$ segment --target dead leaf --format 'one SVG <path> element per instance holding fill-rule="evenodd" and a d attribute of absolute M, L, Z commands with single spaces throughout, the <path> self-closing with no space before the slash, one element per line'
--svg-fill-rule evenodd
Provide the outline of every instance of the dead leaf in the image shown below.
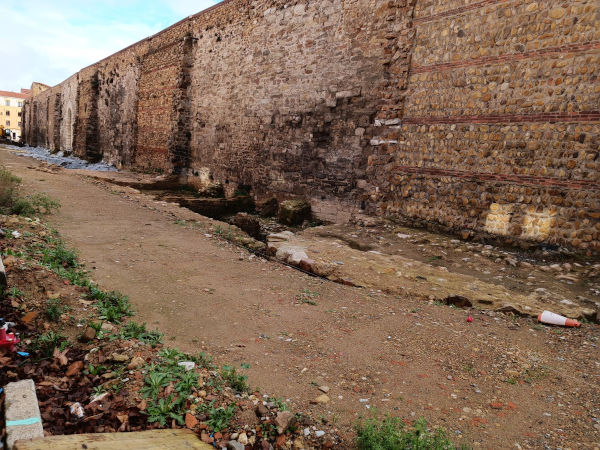
<path fill-rule="evenodd" d="M 82 361 L 76 361 L 69 366 L 66 372 L 66 377 L 70 377 L 80 372 L 84 366 L 84 365 Z"/>
<path fill-rule="evenodd" d="M 63 366 L 67 364 L 68 363 L 68 359 L 66 355 L 69 349 L 66 349 L 62 351 L 64 352 L 60 352 L 56 346 L 53 353 L 54 360 L 55 358 L 59 363 L 59 364 Z"/>
<path fill-rule="evenodd" d="M 27 325 L 29 325 L 32 321 L 36 319 L 39 314 L 39 312 L 37 311 L 30 311 L 23 316 L 22 321 L 24 323 Z"/>

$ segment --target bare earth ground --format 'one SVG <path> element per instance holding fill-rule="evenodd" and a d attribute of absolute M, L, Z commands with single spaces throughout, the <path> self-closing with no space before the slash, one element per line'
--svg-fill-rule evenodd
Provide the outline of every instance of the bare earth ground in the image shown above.
<path fill-rule="evenodd" d="M 533 320 L 484 311 L 454 309 L 402 295 L 394 295 L 331 283 L 249 255 L 203 230 L 209 220 L 174 205 L 160 203 L 132 189 L 113 186 L 62 170 L 54 172 L 40 170 L 40 163 L 1 150 L 0 162 L 23 179 L 26 189 L 46 192 L 61 202 L 62 209 L 49 219 L 92 269 L 92 277 L 106 289 L 117 289 L 130 296 L 139 320 L 154 324 L 167 335 L 167 342 L 189 352 L 204 350 L 214 355 L 219 363 L 249 362 L 249 383 L 290 402 L 293 410 L 309 411 L 350 431 L 355 419 L 373 409 L 388 411 L 409 420 L 421 416 L 448 429 L 454 442 L 489 448 L 535 447 L 600 448 L 600 397 L 599 326 L 585 323 L 581 329 L 557 329 L 537 325 Z M 331 401 L 325 405 L 309 404 L 319 393 L 316 386 L 329 385 Z M 304 289 L 312 292 L 316 306 L 298 301 Z M 180 226 L 175 219 L 196 220 L 195 226 Z M 474 323 L 465 322 L 470 313 Z"/>

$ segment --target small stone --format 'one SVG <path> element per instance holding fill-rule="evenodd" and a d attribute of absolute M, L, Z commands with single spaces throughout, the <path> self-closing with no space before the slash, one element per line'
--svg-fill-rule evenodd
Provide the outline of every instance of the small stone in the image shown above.
<path fill-rule="evenodd" d="M 198 421 L 196 417 L 189 413 L 186 413 L 185 418 L 185 424 L 188 429 L 193 429 L 198 423 Z"/>
<path fill-rule="evenodd" d="M 130 370 L 138 369 L 144 366 L 145 365 L 145 361 L 142 357 L 138 356 L 134 358 L 133 358 L 131 362 L 128 364 L 127 368 Z"/>
<path fill-rule="evenodd" d="M 325 432 L 321 430 L 317 430 L 316 432 L 315 430 L 315 435 L 317 438 L 321 437 L 325 435 Z"/>
<path fill-rule="evenodd" d="M 248 443 L 248 438 L 246 433 L 241 433 L 238 437 L 237 441 L 242 444 L 245 445 L 249 444 Z"/>
<path fill-rule="evenodd" d="M 96 336 L 96 331 L 94 328 L 90 327 L 86 327 L 84 333 L 80 336 L 79 340 L 84 343 L 92 341 Z"/>
<path fill-rule="evenodd" d="M 325 404 L 329 402 L 330 400 L 330 399 L 326 394 L 322 394 L 313 400 L 311 403 L 316 404 Z"/>
<path fill-rule="evenodd" d="M 561 7 L 557 7 L 552 9 L 549 11 L 549 16 L 554 19 L 559 19 L 563 17 L 565 13 L 565 9 Z"/>
<path fill-rule="evenodd" d="M 275 421 L 275 425 L 277 426 L 277 430 L 279 434 L 284 433 L 287 428 L 291 425 L 293 425 L 295 421 L 295 417 L 293 413 L 289 411 L 282 411 L 277 414 Z"/>
<path fill-rule="evenodd" d="M 201 440 L 206 443 L 208 444 L 212 444 L 214 442 L 214 438 L 209 435 L 208 433 L 204 432 L 202 432 L 201 435 Z"/>
<path fill-rule="evenodd" d="M 235 440 L 230 440 L 227 445 L 227 448 L 230 450 L 243 450 L 245 449 L 245 445 Z"/>
<path fill-rule="evenodd" d="M 111 356 L 111 360 L 117 362 L 124 362 L 129 361 L 130 357 L 127 355 L 126 354 L 112 353 Z"/>
<path fill-rule="evenodd" d="M 10 255 L 3 259 L 4 266 L 7 268 L 10 268 L 15 265 L 17 261 L 16 260 L 14 256 Z"/>
<path fill-rule="evenodd" d="M 256 415 L 259 415 L 257 416 L 262 417 L 268 415 L 269 411 L 269 410 L 266 406 L 261 403 L 259 403 L 256 407 Z"/>
<path fill-rule="evenodd" d="M 328 393 L 330 389 L 328 386 L 322 385 L 324 386 L 319 386 L 318 389 L 323 392 L 326 393 Z"/>
<path fill-rule="evenodd" d="M 108 322 L 104 322 L 101 327 L 101 330 L 104 332 L 112 332 L 114 329 L 114 325 Z"/>
<path fill-rule="evenodd" d="M 293 449 L 298 450 L 303 450 L 305 447 L 302 438 L 298 437 L 293 443 Z"/>

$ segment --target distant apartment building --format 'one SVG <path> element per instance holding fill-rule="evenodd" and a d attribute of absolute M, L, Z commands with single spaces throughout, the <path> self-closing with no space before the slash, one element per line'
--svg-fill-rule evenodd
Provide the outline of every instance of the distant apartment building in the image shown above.
<path fill-rule="evenodd" d="M 11 140 L 18 141 L 21 137 L 22 113 L 23 101 L 31 95 L 31 90 L 22 88 L 20 93 L 0 90 L 0 127 L 3 131 L 3 134 L 10 138 Z"/>

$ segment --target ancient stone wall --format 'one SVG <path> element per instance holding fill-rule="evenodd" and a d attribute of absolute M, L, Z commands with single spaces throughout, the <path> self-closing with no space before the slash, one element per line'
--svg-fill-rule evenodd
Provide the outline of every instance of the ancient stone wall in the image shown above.
<path fill-rule="evenodd" d="M 414 17 L 416 34 L 403 113 L 399 122 L 389 126 L 382 120 L 373 145 L 385 147 L 378 152 L 385 156 L 374 162 L 376 194 L 378 213 L 438 223 L 454 230 L 482 230 L 495 234 L 532 240 L 572 244 L 581 248 L 599 248 L 600 217 L 599 200 L 600 189 L 599 172 L 600 90 L 597 78 L 600 65 L 599 3 L 591 1 L 501 1 L 430 0 L 417 2 Z"/>
<path fill-rule="evenodd" d="M 60 144 L 59 148 L 67 151 L 72 151 L 73 147 L 73 142 L 75 119 L 77 112 L 77 97 L 78 77 L 77 73 L 60 84 L 61 111 L 62 119 L 60 126 L 60 132 L 59 134 Z"/>
<path fill-rule="evenodd" d="M 521 239 L 573 245 L 585 249 L 600 249 L 599 165 L 600 91 L 597 77 L 600 64 L 600 7 L 596 0 L 549 1 L 513 0 L 295 0 L 227 0 L 85 69 L 58 86 L 26 101 L 24 135 L 27 143 L 68 149 L 70 140 L 76 154 L 89 159 L 104 159 L 121 167 L 178 174 L 188 183 L 199 185 L 213 181 L 222 182 L 228 195 L 248 186 L 257 198 L 308 197 L 319 218 L 341 222 L 360 212 L 443 226 L 454 231 L 475 231 Z M 69 134 L 68 111 L 72 111 L 73 132 Z"/>

